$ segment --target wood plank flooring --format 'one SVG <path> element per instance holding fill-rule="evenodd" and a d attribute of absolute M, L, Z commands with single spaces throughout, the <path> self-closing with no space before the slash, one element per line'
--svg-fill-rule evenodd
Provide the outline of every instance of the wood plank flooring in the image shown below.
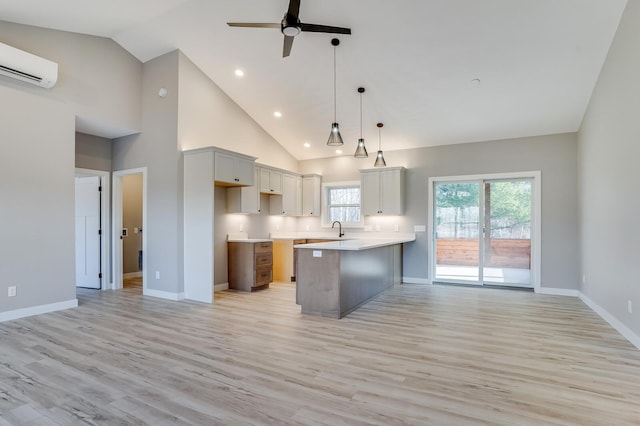
<path fill-rule="evenodd" d="M 185 301 L 175 302 L 141 296 L 139 287 L 132 286 L 116 292 L 79 290 L 79 308 L 0 324 L 0 425 L 148 424 L 241 425 L 279 424 L 332 425 L 477 425 L 640 425 L 640 352 L 577 299 L 513 291 L 444 286 L 401 285 L 386 292 L 341 320 L 302 316 L 296 304 L 293 285 L 274 283 L 270 289 L 253 293 L 217 292 L 214 306 Z"/>

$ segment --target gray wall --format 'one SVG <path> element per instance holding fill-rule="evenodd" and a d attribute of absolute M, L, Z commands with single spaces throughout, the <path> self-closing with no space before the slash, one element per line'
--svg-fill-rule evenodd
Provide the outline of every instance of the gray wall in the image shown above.
<path fill-rule="evenodd" d="M 58 83 L 51 89 L 46 90 L 26 83 L 19 83 L 7 77 L 0 77 L 0 84 L 17 85 L 24 91 L 38 97 L 56 100 L 70 108 L 80 122 L 92 123 L 97 127 L 117 132 L 121 135 L 133 133 L 140 130 L 141 116 L 141 101 L 140 94 L 142 67 L 140 62 L 111 39 L 61 31 L 52 30 L 0 21 L 0 40 L 4 43 L 40 56 L 58 63 L 59 67 Z"/>
<path fill-rule="evenodd" d="M 541 170 L 542 199 L 541 286 L 546 287 L 576 289 L 578 285 L 577 206 L 577 193 L 576 134 L 556 135 L 435 147 L 431 148 L 384 152 L 388 166 L 407 166 L 406 185 L 406 207 L 404 216 L 387 218 L 367 217 L 364 224 L 380 224 L 382 232 L 393 232 L 394 225 L 399 225 L 400 231 L 413 232 L 414 225 L 426 225 L 428 218 L 428 178 L 434 177 L 530 171 Z M 303 173 L 318 173 L 323 175 L 323 182 L 359 180 L 359 169 L 372 168 L 374 159 L 372 155 L 369 159 L 357 160 L 352 157 L 346 157 L 301 161 L 299 169 Z M 427 233 L 418 233 L 416 242 L 404 245 L 404 277 L 427 279 L 428 274 L 427 265 L 428 248 Z M 308 226 L 313 230 L 319 227 L 319 219 L 301 219 L 298 224 L 300 231 Z"/>
<path fill-rule="evenodd" d="M 116 139 L 113 146 L 113 170 L 118 171 L 143 167 L 147 167 L 147 222 L 145 230 L 148 246 L 146 255 L 147 265 L 143 266 L 149 272 L 147 288 L 173 293 L 183 292 L 183 278 L 182 195 L 182 157 L 177 148 L 178 96 L 178 52 L 174 51 L 147 62 L 143 66 L 143 100 L 142 133 Z M 163 98 L 158 96 L 158 92 L 161 87 L 167 88 L 168 94 Z M 157 270 L 160 274 L 160 279 L 154 278 Z"/>
<path fill-rule="evenodd" d="M 75 299 L 74 218 L 74 185 L 76 122 L 78 115 L 118 129 L 140 129 L 140 102 L 141 64 L 112 40 L 96 37 L 0 22 L 0 38 L 3 42 L 59 63 L 59 82 L 53 89 L 45 89 L 0 76 L 0 97 L 4 105 L 0 130 L 0 144 L 3 153 L 0 157 L 0 296 L 0 313 L 66 301 Z M 17 285 L 17 297 L 7 298 L 7 286 Z"/>
<path fill-rule="evenodd" d="M 4 105 L 12 106 L 3 108 L 0 132 L 0 232 L 0 313 L 24 308 L 61 302 L 75 299 L 74 214 L 74 116 L 68 109 L 55 102 L 0 83 L 0 97 Z M 7 298 L 7 286 L 17 286 L 17 297 Z M 37 126 L 33 118 L 37 116 Z"/>
<path fill-rule="evenodd" d="M 638 117 L 640 110 L 640 55 L 640 1 L 630 0 L 627 6 L 594 92 L 579 134 L 579 149 L 581 262 L 585 282 L 580 288 L 583 293 L 636 334 L 640 336 L 640 286 L 638 282 L 638 242 L 640 238 L 638 183 L 640 179 L 640 169 L 637 162 L 640 157 L 640 121 Z M 633 304 L 633 315 L 626 310 L 629 299 Z"/>
<path fill-rule="evenodd" d="M 142 174 L 123 176 L 122 195 L 123 204 L 122 211 L 122 224 L 123 228 L 127 228 L 127 237 L 123 239 L 123 273 L 132 273 L 140 271 L 138 263 L 138 256 L 139 250 L 142 250 L 142 233 L 136 233 L 135 228 L 142 229 L 142 218 L 143 202 L 142 184 L 143 186 Z"/>
<path fill-rule="evenodd" d="M 76 132 L 75 143 L 75 167 L 103 171 L 111 171 L 112 163 L 111 159 L 112 155 L 112 140 L 97 136 Z"/>

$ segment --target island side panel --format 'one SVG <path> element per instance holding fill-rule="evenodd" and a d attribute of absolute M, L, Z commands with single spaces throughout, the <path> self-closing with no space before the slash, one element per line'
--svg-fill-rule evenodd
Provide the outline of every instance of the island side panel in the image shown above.
<path fill-rule="evenodd" d="M 299 249 L 297 253 L 298 270 L 296 280 L 298 300 L 303 314 L 317 315 L 332 318 L 340 318 L 340 256 L 338 251 L 330 250 Z M 317 258 L 313 256 L 314 252 L 320 252 L 322 256 Z"/>
<path fill-rule="evenodd" d="M 383 291 L 393 286 L 395 281 L 395 258 L 396 246 L 388 246 L 358 251 L 342 251 L 340 262 L 340 317 L 347 315 Z"/>

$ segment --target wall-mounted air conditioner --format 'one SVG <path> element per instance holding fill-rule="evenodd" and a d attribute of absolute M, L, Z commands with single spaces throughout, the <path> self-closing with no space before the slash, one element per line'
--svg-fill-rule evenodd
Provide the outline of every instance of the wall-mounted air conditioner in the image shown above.
<path fill-rule="evenodd" d="M 0 43 L 0 74 L 12 78 L 46 88 L 50 88 L 54 86 L 57 80 L 58 74 L 58 64 L 48 60 L 5 44 Z"/>

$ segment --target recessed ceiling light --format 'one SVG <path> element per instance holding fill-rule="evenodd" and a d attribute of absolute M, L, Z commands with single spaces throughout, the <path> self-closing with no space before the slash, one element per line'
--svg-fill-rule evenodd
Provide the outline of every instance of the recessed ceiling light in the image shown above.
<path fill-rule="evenodd" d="M 339 149 L 335 151 L 337 155 L 338 154 L 342 154 L 342 150 Z"/>
<path fill-rule="evenodd" d="M 280 118 L 282 117 L 282 113 L 280 111 L 276 111 L 275 110 L 274 115 L 276 118 Z"/>
<path fill-rule="evenodd" d="M 236 69 L 235 71 L 235 75 L 238 77 L 243 77 L 244 75 L 244 71 L 240 69 Z"/>
<path fill-rule="evenodd" d="M 311 146 L 311 144 L 307 142 L 305 144 L 304 142 L 304 147 L 306 148 L 310 148 Z"/>
<path fill-rule="evenodd" d="M 471 84 L 475 86 L 479 86 L 481 82 L 482 81 L 478 78 L 476 78 L 471 80 Z"/>

